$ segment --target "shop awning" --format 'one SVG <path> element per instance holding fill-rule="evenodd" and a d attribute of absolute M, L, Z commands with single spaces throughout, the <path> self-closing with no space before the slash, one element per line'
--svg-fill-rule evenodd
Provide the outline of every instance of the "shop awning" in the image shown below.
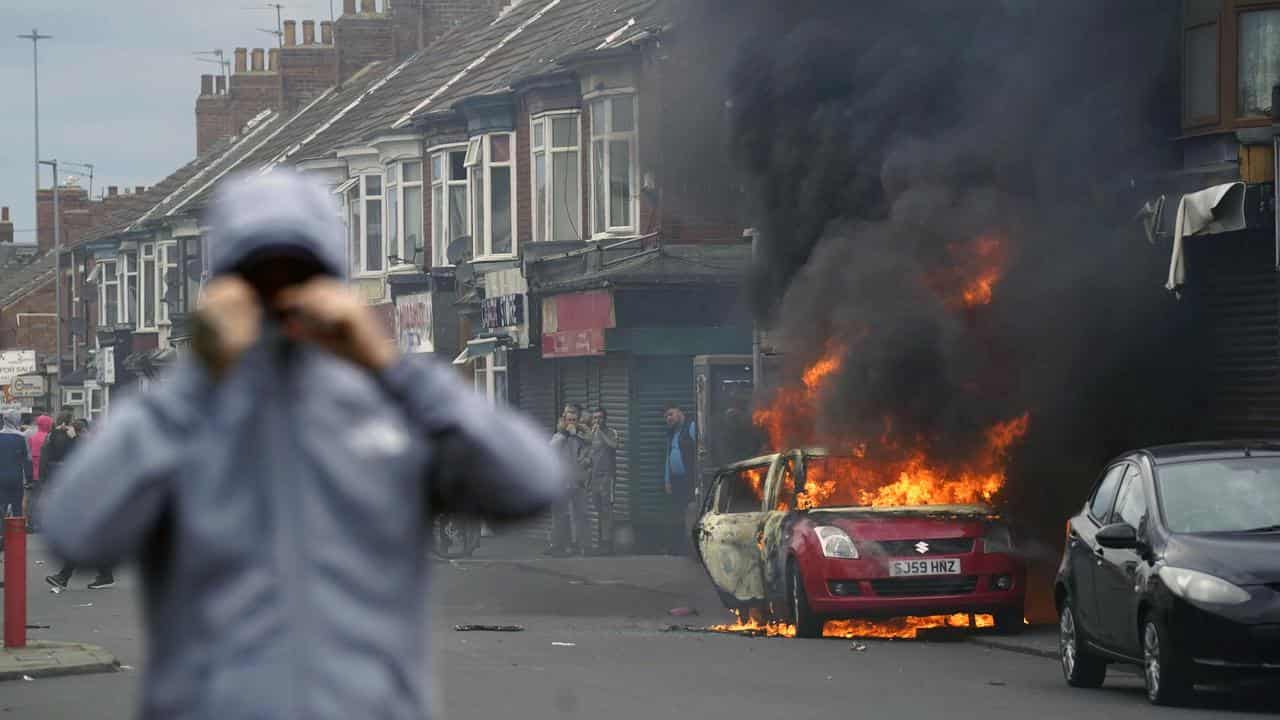
<path fill-rule="evenodd" d="M 453 365 L 464 365 L 479 357 L 494 353 L 498 346 L 500 338 L 496 337 L 488 337 L 469 340 L 465 347 L 453 361 Z"/>
<path fill-rule="evenodd" d="M 1212 235 L 1246 229 L 1245 204 L 1246 183 L 1233 182 L 1214 186 L 1183 195 L 1178 202 L 1173 231 L 1173 245 L 1166 290 L 1178 291 L 1185 282 L 1186 271 L 1183 242 L 1185 237 L 1200 235 Z"/>

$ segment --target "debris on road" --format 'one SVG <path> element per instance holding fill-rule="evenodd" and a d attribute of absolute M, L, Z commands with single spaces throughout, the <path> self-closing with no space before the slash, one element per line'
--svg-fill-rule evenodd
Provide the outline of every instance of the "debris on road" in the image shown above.
<path fill-rule="evenodd" d="M 86 608 L 91 606 L 92 608 L 93 604 L 92 602 L 87 602 L 89 603 L 83 603 L 76 606 L 79 607 Z"/>
<path fill-rule="evenodd" d="M 989 681 L 987 684 L 991 686 L 1006 686 L 1007 683 L 1003 681 Z"/>
<path fill-rule="evenodd" d="M 516 625 L 498 625 L 476 624 L 462 624 L 454 626 L 454 630 L 458 632 L 521 632 L 525 630 L 524 626 Z"/>
<path fill-rule="evenodd" d="M 553 646 L 564 647 L 576 647 L 576 643 L 568 642 L 557 642 L 553 641 L 552 644 Z"/>
<path fill-rule="evenodd" d="M 856 652 L 865 652 L 868 646 L 864 643 L 854 643 L 850 649 Z"/>
<path fill-rule="evenodd" d="M 27 624 L 25 627 L 30 630 L 36 630 L 51 629 L 51 625 L 47 624 Z"/>
<path fill-rule="evenodd" d="M 120 664 L 119 669 L 125 671 L 129 671 L 134 669 L 134 667 L 130 665 L 121 665 Z"/>
<path fill-rule="evenodd" d="M 28 675 L 23 675 L 22 677 L 23 681 L 29 682 L 33 682 L 34 678 L 32 676 Z"/>
<path fill-rule="evenodd" d="M 677 607 L 669 610 L 668 615 L 676 617 L 696 616 L 700 614 L 696 608 L 684 607 Z"/>

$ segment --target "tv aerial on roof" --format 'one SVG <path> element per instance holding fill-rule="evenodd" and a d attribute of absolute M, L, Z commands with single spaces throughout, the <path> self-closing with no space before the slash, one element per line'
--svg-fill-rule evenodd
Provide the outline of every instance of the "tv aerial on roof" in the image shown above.
<path fill-rule="evenodd" d="M 283 35 L 282 12 L 287 6 L 277 3 L 265 3 L 260 6 L 245 7 L 239 8 L 242 10 L 274 10 L 276 15 L 277 22 L 277 26 L 275 30 L 258 29 L 262 32 L 274 35 L 277 38 L 278 46 L 283 48 Z"/>
<path fill-rule="evenodd" d="M 225 54 L 223 50 L 218 49 L 207 51 L 197 51 L 192 53 L 200 61 L 219 65 L 221 69 L 225 83 L 229 75 L 231 62 L 225 59 Z"/>

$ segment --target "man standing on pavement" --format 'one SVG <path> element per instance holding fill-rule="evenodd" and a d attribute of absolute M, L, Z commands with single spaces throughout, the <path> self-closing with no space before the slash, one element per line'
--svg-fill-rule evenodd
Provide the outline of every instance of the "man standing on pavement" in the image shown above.
<path fill-rule="evenodd" d="M 15 516 L 21 515 L 24 487 L 31 482 L 32 472 L 28 441 L 20 429 L 21 414 L 15 413 L 6 413 L 0 419 L 0 517 Z"/>
<path fill-rule="evenodd" d="M 590 488 L 593 505 L 596 511 L 599 523 L 598 546 L 602 554 L 613 554 L 614 536 L 614 519 L 613 512 L 616 475 L 616 454 L 620 441 L 617 431 L 608 425 L 607 411 L 600 406 L 593 410 L 590 430 L 589 465 L 591 476 Z"/>
<path fill-rule="evenodd" d="M 193 319 L 192 353 L 149 392 L 113 405 L 112 417 L 65 465 L 44 502 L 44 532 L 53 551 L 79 564 L 110 564 L 128 558 L 139 560 L 146 604 L 147 664 L 139 716 L 147 720 L 178 718 L 366 718 L 370 720 L 435 717 L 427 606 L 431 511 L 511 521 L 535 517 L 560 497 L 566 472 L 537 430 L 512 412 L 491 405 L 460 383 L 453 370 L 425 358 L 402 358 L 363 298 L 343 284 L 348 267 L 345 236 L 330 191 L 285 169 L 223 182 L 211 205 L 207 261 L 212 276 Z"/>
<path fill-rule="evenodd" d="M 586 487 L 590 482 L 590 439 L 581 424 L 581 406 L 575 403 L 565 404 L 557 429 L 550 442 L 551 446 L 560 457 L 564 465 L 573 471 L 567 476 L 563 500 L 553 510 L 550 543 L 544 555 L 561 556 L 584 553 L 587 545 Z"/>
<path fill-rule="evenodd" d="M 671 522 L 675 525 L 667 549 L 670 554 L 683 555 L 687 552 L 688 540 L 685 536 L 686 511 L 691 497 L 692 486 L 695 476 L 696 438 L 696 427 L 694 422 L 688 420 L 679 405 L 673 403 L 667 405 L 664 416 L 667 427 L 667 451 L 664 472 L 664 489 L 668 497 Z"/>

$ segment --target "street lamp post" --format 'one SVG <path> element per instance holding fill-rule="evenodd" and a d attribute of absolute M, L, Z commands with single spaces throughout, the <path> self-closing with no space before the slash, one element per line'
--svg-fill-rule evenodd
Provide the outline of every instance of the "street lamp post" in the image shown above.
<path fill-rule="evenodd" d="M 33 69 L 34 121 L 34 153 L 35 193 L 38 198 L 40 174 L 39 111 L 38 51 L 38 44 L 40 40 L 52 39 L 52 35 L 41 35 L 38 30 L 33 28 L 30 34 L 18 35 L 17 38 L 31 40 L 33 44 Z"/>
<path fill-rule="evenodd" d="M 55 281 L 55 315 L 56 353 L 55 366 L 57 370 L 57 390 L 54 396 L 54 412 L 61 411 L 62 395 L 61 381 L 63 333 L 62 322 L 62 295 L 60 216 L 60 195 L 58 165 L 58 161 L 54 159 L 46 161 L 37 161 L 38 165 L 43 164 L 52 166 L 53 194 L 54 269 Z"/>

